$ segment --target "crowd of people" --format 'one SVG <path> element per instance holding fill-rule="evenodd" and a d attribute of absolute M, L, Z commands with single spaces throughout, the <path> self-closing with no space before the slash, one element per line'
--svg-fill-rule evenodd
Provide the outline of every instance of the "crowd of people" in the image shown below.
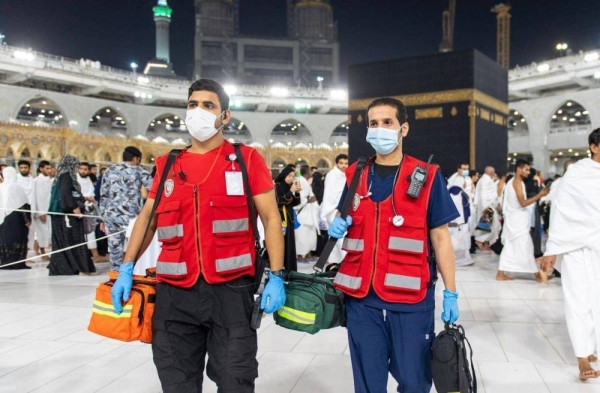
<path fill-rule="evenodd" d="M 335 166 L 326 174 L 322 174 L 317 167 L 310 167 L 304 164 L 298 168 L 292 164 L 287 165 L 281 172 L 273 174 L 275 186 L 277 202 L 281 217 L 285 243 L 284 267 L 289 271 L 297 271 L 297 262 L 302 263 L 314 261 L 319 257 L 328 237 L 327 231 L 336 214 L 338 204 L 346 183 L 345 171 L 348 166 L 348 156 L 343 153 L 335 157 Z M 345 255 L 341 249 L 341 242 L 338 242 L 334 251 L 328 258 L 329 263 L 340 263 Z"/>
<path fill-rule="evenodd" d="M 499 281 L 511 281 L 515 279 L 504 273 L 532 273 L 537 281 L 546 282 L 555 276 L 560 277 L 560 271 L 548 272 L 540 268 L 540 259 L 543 255 L 542 242 L 550 227 L 550 213 L 553 200 L 562 175 L 555 175 L 553 179 L 547 181 L 528 161 L 519 159 L 515 162 L 515 172 L 498 174 L 492 166 L 487 166 L 481 176 L 478 171 L 470 170 L 467 162 L 459 165 L 456 172 L 448 178 L 448 190 L 461 216 L 449 224 L 456 261 L 456 266 L 469 266 L 475 264 L 471 255 L 477 252 L 494 252 L 500 255 L 499 269 L 495 278 Z M 574 161 L 569 160 L 564 163 L 564 173 Z"/>
<path fill-rule="evenodd" d="M 99 170 L 98 165 L 79 161 L 75 156 L 65 155 L 56 166 L 45 160 L 39 161 L 36 177 L 31 176 L 31 162 L 21 159 L 17 164 L 18 171 L 10 166 L 2 165 L 0 182 L 0 269 L 31 269 L 31 265 L 37 262 L 48 262 L 49 275 L 97 275 L 95 264 L 110 261 L 111 270 L 118 270 L 123 258 L 125 242 L 125 233 L 130 220 L 138 216 L 152 182 L 151 174 L 140 165 L 142 154 L 136 147 L 130 146 L 123 151 L 123 163 Z"/>

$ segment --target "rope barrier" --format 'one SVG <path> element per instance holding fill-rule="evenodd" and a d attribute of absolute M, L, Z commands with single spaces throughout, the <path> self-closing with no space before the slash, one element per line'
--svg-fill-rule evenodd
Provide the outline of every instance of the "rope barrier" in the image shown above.
<path fill-rule="evenodd" d="M 57 250 L 47 253 L 35 256 L 18 261 L 9 263 L 4 265 L 0 265 L 0 268 L 3 268 L 32 260 L 32 259 L 36 259 L 62 252 L 79 247 L 83 246 L 87 246 L 88 242 L 87 242 Z M 104 236 L 96 239 L 96 240 L 100 240 L 107 239 L 110 237 L 126 232 L 126 230 L 121 230 L 121 231 Z"/>
<path fill-rule="evenodd" d="M 47 215 L 72 216 L 79 218 L 92 218 L 103 219 L 103 217 L 101 216 L 89 215 L 82 214 L 66 213 L 57 213 L 38 211 L 30 210 L 18 209 L 14 209 L 0 208 L 0 210 L 4 210 L 13 212 L 38 213 L 36 214 Z"/>

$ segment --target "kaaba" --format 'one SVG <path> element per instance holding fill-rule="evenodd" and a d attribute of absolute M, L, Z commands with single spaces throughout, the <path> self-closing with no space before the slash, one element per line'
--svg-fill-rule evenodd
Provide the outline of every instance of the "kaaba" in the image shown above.
<path fill-rule="evenodd" d="M 374 151 L 365 139 L 367 130 L 366 109 L 373 99 L 381 97 L 393 97 L 403 102 L 407 108 L 409 132 L 402 144 L 405 153 L 425 161 L 434 153 L 433 162 L 439 165 L 446 176 L 454 172 L 460 163 L 467 162 L 472 169 L 482 170 L 490 164 L 500 171 L 505 170 L 508 144 L 507 124 L 508 108 L 508 74 L 500 65 L 475 49 L 382 61 L 349 67 L 349 154 L 351 162 L 362 156 L 374 155 Z"/>

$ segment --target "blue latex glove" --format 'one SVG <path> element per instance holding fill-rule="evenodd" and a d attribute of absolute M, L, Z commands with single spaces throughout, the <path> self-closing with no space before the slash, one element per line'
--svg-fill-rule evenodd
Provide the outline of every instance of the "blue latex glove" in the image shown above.
<path fill-rule="evenodd" d="M 261 303 L 260 307 L 264 310 L 265 313 L 269 314 L 277 311 L 284 306 L 286 299 L 286 295 L 284 285 L 284 280 L 281 278 L 269 273 L 269 278 L 267 283 L 262 294 Z"/>
<path fill-rule="evenodd" d="M 111 290 L 112 303 L 115 310 L 117 314 L 121 314 L 123 310 L 122 301 L 126 303 L 129 299 L 131 293 L 133 281 L 132 275 L 134 267 L 134 262 L 124 263 L 120 266 L 119 275 Z"/>
<path fill-rule="evenodd" d="M 442 321 L 451 324 L 455 323 L 459 317 L 458 298 L 458 293 L 453 292 L 446 289 L 444 289 L 443 293 L 444 297 L 443 302 L 443 311 L 441 317 Z"/>
<path fill-rule="evenodd" d="M 336 239 L 339 239 L 343 238 L 349 226 L 352 225 L 352 217 L 347 215 L 346 221 L 339 216 L 334 219 L 329 228 L 328 233 L 329 236 Z"/>

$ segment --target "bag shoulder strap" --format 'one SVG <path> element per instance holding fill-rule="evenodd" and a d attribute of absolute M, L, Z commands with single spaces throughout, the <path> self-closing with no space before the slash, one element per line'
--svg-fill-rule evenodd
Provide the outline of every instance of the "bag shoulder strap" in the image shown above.
<path fill-rule="evenodd" d="M 341 218 L 346 219 L 355 194 L 358 187 L 359 180 L 362 174 L 363 169 L 366 167 L 368 160 L 366 157 L 358 157 L 357 166 L 346 194 L 345 197 L 340 214 Z M 315 272 L 322 273 L 329 257 L 333 250 L 338 240 L 334 238 L 330 237 L 327 242 L 318 260 L 313 268 Z"/>
<path fill-rule="evenodd" d="M 181 149 L 174 149 L 169 152 L 164 168 L 163 168 L 156 195 L 152 209 L 150 214 L 150 218 L 147 225 L 142 238 L 144 240 L 148 232 L 157 208 L 161 199 L 163 192 L 165 183 L 167 179 L 170 170 L 175 161 L 178 156 L 182 151 Z M 140 256 L 141 248 L 137 250 L 134 261 L 134 266 Z"/>
<path fill-rule="evenodd" d="M 261 248 L 261 241 L 260 234 L 258 230 L 256 210 L 252 196 L 251 191 L 247 168 L 243 156 L 240 143 L 233 143 L 234 151 L 235 149 L 236 159 L 239 164 L 243 179 L 246 197 L 249 210 L 250 218 L 252 225 L 254 233 L 255 241 L 255 246 L 257 253 Z"/>

